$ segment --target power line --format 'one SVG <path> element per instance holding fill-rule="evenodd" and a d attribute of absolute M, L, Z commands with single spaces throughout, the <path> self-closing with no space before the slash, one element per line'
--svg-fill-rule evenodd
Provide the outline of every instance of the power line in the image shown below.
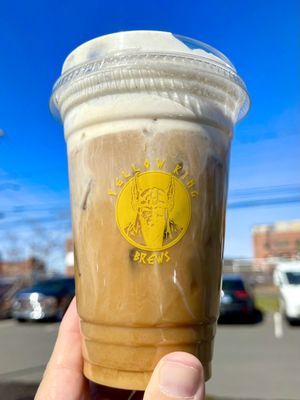
<path fill-rule="evenodd" d="M 300 185 L 296 184 L 293 184 L 289 185 L 280 185 L 278 186 L 260 187 L 246 189 L 242 189 L 230 190 L 229 192 L 229 196 L 240 197 L 248 196 L 263 195 L 261 194 L 267 195 L 271 195 L 281 193 L 281 194 L 285 193 L 298 192 L 300 193 Z"/>
<path fill-rule="evenodd" d="M 264 206 L 281 205 L 285 205 L 289 204 L 298 203 L 300 204 L 300 196 L 293 196 L 295 197 L 283 198 L 267 199 L 263 199 L 244 201 L 228 203 L 227 208 L 230 209 L 242 208 L 259 207 Z"/>
<path fill-rule="evenodd" d="M 10 209 L 4 210 L 3 209 L 1 214 L 9 215 L 26 213 L 31 212 L 56 212 L 70 210 L 70 208 L 68 204 L 61 204 L 63 205 L 43 206 L 34 206 L 36 207 L 28 206 L 17 206 Z"/>
<path fill-rule="evenodd" d="M 53 218 L 55 217 L 51 217 L 33 218 L 35 217 L 29 218 L 16 219 L 11 221 L 6 221 L 0 225 L 0 231 L 7 230 L 9 230 L 13 228 L 20 228 L 20 226 L 24 226 L 29 227 L 33 229 L 36 227 L 38 227 L 43 224 L 47 224 L 47 225 L 51 224 L 53 225 L 58 224 L 62 225 L 63 224 L 71 224 L 71 217 L 66 215 L 67 216 Z"/>

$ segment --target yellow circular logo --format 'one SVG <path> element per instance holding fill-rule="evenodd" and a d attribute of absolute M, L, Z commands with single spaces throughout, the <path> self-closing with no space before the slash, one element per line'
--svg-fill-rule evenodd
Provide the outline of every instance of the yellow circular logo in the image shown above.
<path fill-rule="evenodd" d="M 161 251 L 170 247 L 177 243 L 184 235 L 189 225 L 191 214 L 191 200 L 188 192 L 184 185 L 180 180 L 170 173 L 158 171 L 150 171 L 137 174 L 124 185 L 118 197 L 116 207 L 116 218 L 119 229 L 124 238 L 131 244 L 140 249 L 151 251 Z"/>

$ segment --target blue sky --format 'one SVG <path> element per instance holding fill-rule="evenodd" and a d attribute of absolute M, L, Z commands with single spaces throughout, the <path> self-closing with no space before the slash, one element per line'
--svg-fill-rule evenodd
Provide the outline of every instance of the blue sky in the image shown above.
<path fill-rule="evenodd" d="M 299 66 L 299 24 L 299 1 L 239 0 L 186 1 L 168 0 L 147 2 L 129 1 L 46 1 L 20 1 L 0 3 L 0 80 L 0 127 L 6 133 L 0 139 L 0 237 L 3 244 L 8 234 L 22 245 L 27 232 L 33 232 L 33 223 L 45 232 L 52 232 L 63 238 L 69 231 L 68 211 L 69 203 L 66 154 L 62 128 L 51 116 L 48 107 L 48 101 L 52 86 L 68 53 L 78 45 L 91 38 L 116 31 L 142 29 L 163 30 L 197 38 L 219 49 L 229 57 L 246 83 L 252 100 L 251 112 L 236 128 L 231 155 L 229 204 L 251 199 L 299 196 L 300 175 L 299 116 Z M 229 208 L 227 216 L 227 231 L 225 256 L 251 256 L 251 228 L 253 224 L 300 218 L 299 202 L 260 207 Z M 262 195 L 252 188 L 265 188 L 266 193 Z"/>

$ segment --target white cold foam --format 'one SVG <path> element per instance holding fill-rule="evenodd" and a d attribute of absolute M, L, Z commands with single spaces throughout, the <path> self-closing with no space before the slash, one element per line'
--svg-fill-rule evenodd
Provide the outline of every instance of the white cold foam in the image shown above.
<path fill-rule="evenodd" d="M 220 58 L 213 54 L 201 49 L 192 49 L 176 37 L 171 32 L 145 31 L 131 31 L 127 32 L 120 32 L 98 37 L 83 44 L 74 50 L 66 59 L 62 69 L 62 74 L 80 64 L 89 62 L 121 52 L 127 53 L 134 52 L 146 52 L 181 53 L 187 55 L 195 55 L 200 56 L 232 68 L 232 67 Z"/>
<path fill-rule="evenodd" d="M 116 95 L 101 96 L 97 98 L 93 98 L 88 101 L 83 102 L 70 110 L 66 115 L 64 121 L 65 138 L 73 144 L 81 140 L 82 132 L 86 132 L 86 136 L 94 135 L 94 129 L 89 129 L 96 126 L 97 136 L 105 135 L 120 131 L 125 131 L 133 128 L 137 130 L 141 120 L 145 121 L 142 127 L 146 124 L 146 126 L 154 120 L 165 120 L 163 127 L 167 129 L 188 126 L 194 121 L 194 126 L 199 125 L 200 121 L 217 126 L 221 129 L 225 127 L 229 130 L 228 120 L 206 100 L 198 99 L 197 102 L 202 112 L 201 115 L 196 115 L 194 110 L 189 106 L 185 106 L 171 99 L 158 94 L 154 95 L 143 93 L 124 93 Z"/>
<path fill-rule="evenodd" d="M 178 120 L 159 120 L 155 121 L 150 119 L 132 119 L 130 120 L 114 121 L 91 125 L 85 128 L 80 129 L 74 132 L 71 132 L 67 140 L 68 148 L 69 152 L 77 149 L 84 145 L 86 141 L 99 137 L 108 135 L 117 134 L 123 135 L 125 133 L 131 131 L 139 132 L 150 140 L 158 140 L 165 132 L 176 131 L 197 132 L 202 136 L 210 137 L 212 143 L 217 146 L 222 147 L 227 146 L 229 141 L 231 140 L 232 131 L 225 132 L 215 127 L 188 121 Z"/>

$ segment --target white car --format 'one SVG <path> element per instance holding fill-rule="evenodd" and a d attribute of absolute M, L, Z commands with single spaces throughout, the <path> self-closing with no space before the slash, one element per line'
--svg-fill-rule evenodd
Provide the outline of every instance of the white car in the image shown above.
<path fill-rule="evenodd" d="M 280 305 L 282 314 L 284 315 L 289 324 L 300 323 L 300 261 L 293 261 L 291 262 L 282 262 L 278 264 L 274 271 L 274 283 L 279 287 L 280 293 Z"/>

